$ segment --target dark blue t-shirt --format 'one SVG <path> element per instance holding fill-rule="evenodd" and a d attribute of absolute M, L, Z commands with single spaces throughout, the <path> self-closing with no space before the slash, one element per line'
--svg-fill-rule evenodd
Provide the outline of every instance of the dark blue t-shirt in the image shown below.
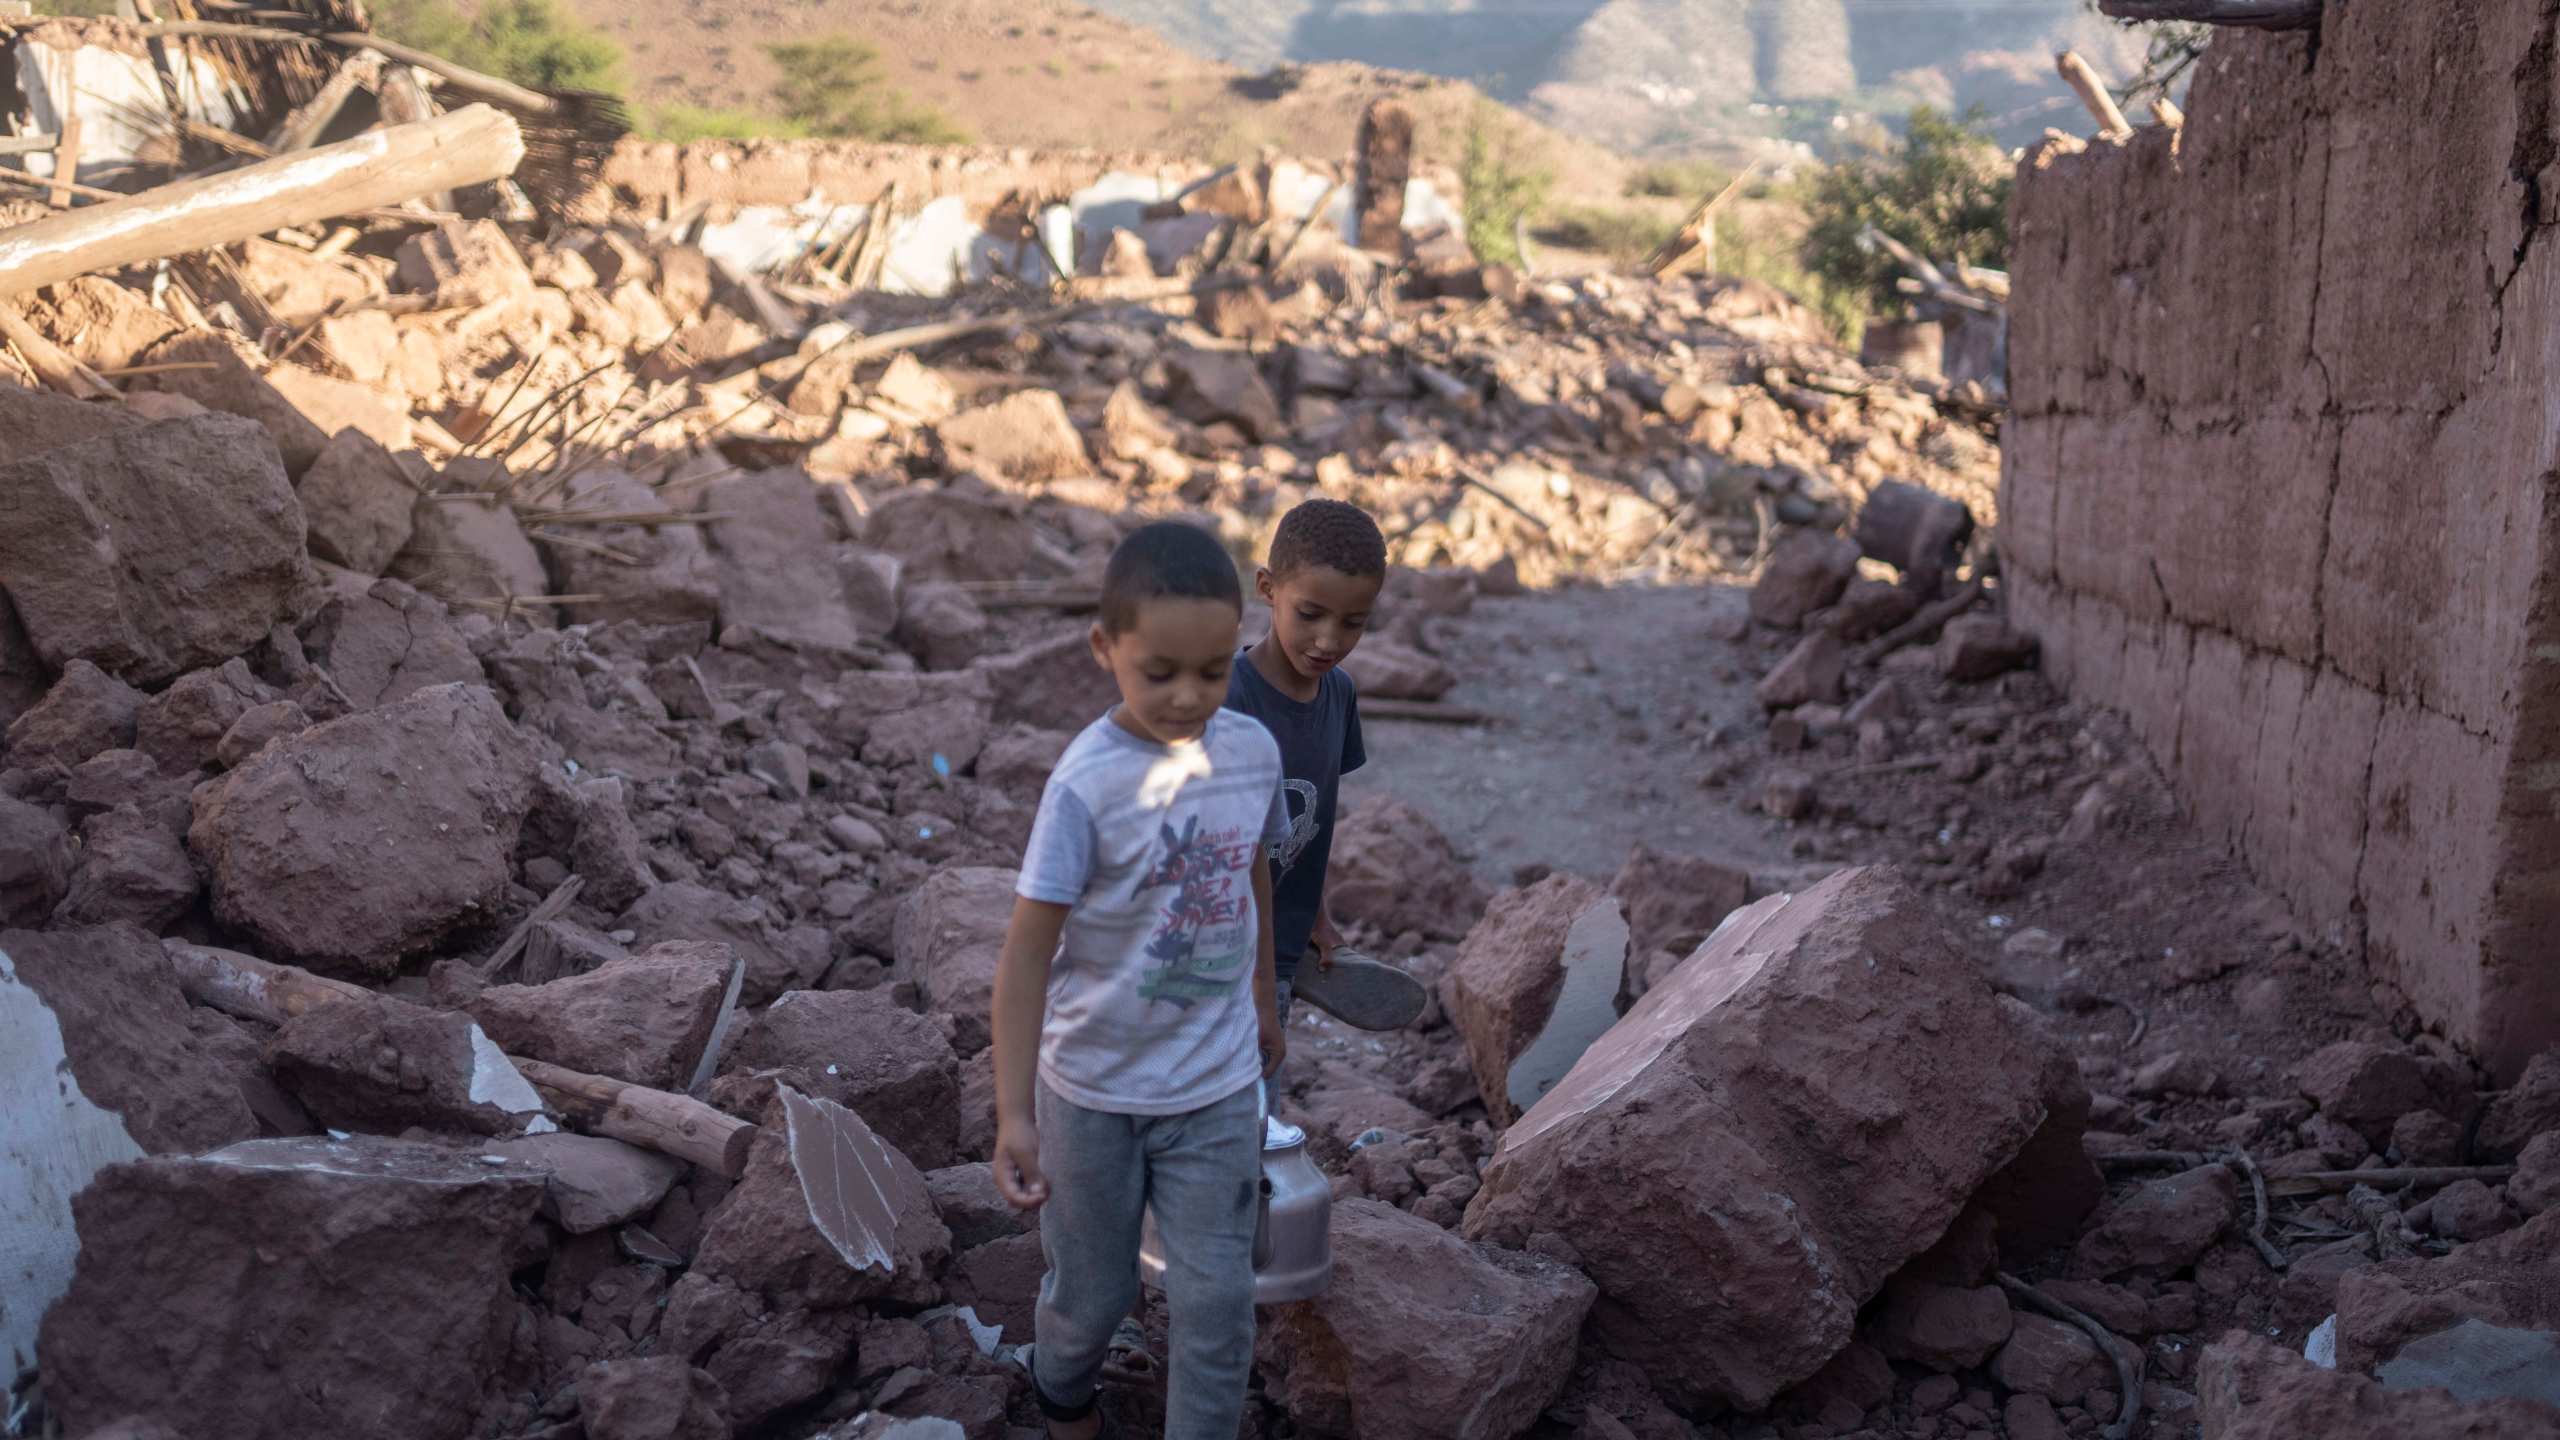
<path fill-rule="evenodd" d="M 1247 653 L 1240 653 L 1232 670 L 1226 706 L 1258 720 L 1269 730 L 1280 748 L 1289 831 L 1273 848 L 1275 950 L 1279 977 L 1291 978 L 1307 948 L 1320 906 L 1335 825 L 1339 778 L 1365 764 L 1354 683 L 1338 668 L 1323 676 L 1316 699 L 1304 703 L 1282 693 L 1262 676 Z"/>

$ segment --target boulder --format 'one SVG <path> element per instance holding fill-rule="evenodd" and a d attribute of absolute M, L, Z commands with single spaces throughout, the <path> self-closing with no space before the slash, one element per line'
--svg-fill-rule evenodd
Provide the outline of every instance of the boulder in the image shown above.
<path fill-rule="evenodd" d="M 0 432 L 12 437 L 11 460 L 26 457 L 63 446 L 102 437 L 145 422 L 127 406 L 85 402 L 8 383 L 0 383 Z"/>
<path fill-rule="evenodd" d="M 441 603 L 399 580 L 383 579 L 360 591 L 334 589 L 299 634 L 308 658 L 326 668 L 337 690 L 356 710 L 368 709 L 402 699 L 424 688 L 455 682 L 486 683 L 483 667 Z"/>
<path fill-rule="evenodd" d="M 2516 1172 L 2505 1187 L 2516 1206 L 2526 1214 L 2533 1215 L 2560 1208 L 2560 1130 L 2541 1134 L 2526 1147 L 2518 1159 Z"/>
<path fill-rule="evenodd" d="M 1020 390 L 994 403 L 964 411 L 942 422 L 936 429 L 947 446 L 954 447 L 996 475 L 1016 482 L 1037 482 L 1092 473 L 1092 461 L 1059 396 L 1049 389 Z"/>
<path fill-rule="evenodd" d="M 1996 1285 L 1951 1285 L 1898 1275 L 1886 1285 L 1868 1332 L 1877 1349 L 1889 1358 L 1922 1365 L 1942 1374 L 1979 1367 L 2012 1338 L 2013 1317 L 2004 1292 Z"/>
<path fill-rule="evenodd" d="M 490 1142 L 481 1152 L 544 1171 L 546 1178 L 545 1214 L 569 1234 L 588 1234 L 649 1215 L 687 1170 L 684 1161 L 606 1137 L 564 1133 L 544 1133 Z"/>
<path fill-rule="evenodd" d="M 186 775 L 211 761 L 222 737 L 249 709 L 277 698 L 272 690 L 255 677 L 244 662 L 236 658 L 215 669 L 193 671 L 144 703 L 136 714 L 134 746 L 150 756 L 162 770 L 174 775 Z"/>
<path fill-rule="evenodd" d="M 283 472 L 299 478 L 315 462 L 336 427 L 323 428 L 272 382 L 277 375 L 301 369 L 287 364 L 272 364 L 247 338 L 226 330 L 200 329 L 177 332 L 145 353 L 144 364 L 178 367 L 135 378 L 128 390 L 181 396 L 214 413 L 185 421 L 196 424 L 219 417 L 245 423 L 243 433 L 265 430 L 269 449 L 282 462 Z"/>
<path fill-rule="evenodd" d="M 1617 1018 L 1615 1003 L 1624 981 L 1628 928 L 1615 900 L 1586 880 L 1558 873 L 1529 888 L 1499 894 L 1463 943 L 1441 986 L 1443 1003 L 1466 1042 L 1469 1060 L 1489 1114 L 1497 1124 L 1507 1124 L 1549 1090 Z"/>
<path fill-rule="evenodd" d="M 297 491 L 304 512 L 308 545 L 313 556 L 365 575 L 381 575 L 410 540 L 419 497 L 417 489 L 388 449 L 361 429 L 349 428 L 332 438 L 303 476 Z"/>
<path fill-rule="evenodd" d="M 144 695 L 85 660 L 73 659 L 39 702 L 18 716 L 8 729 L 6 754 L 12 766 L 26 769 L 55 764 L 73 768 L 106 751 L 129 749 L 135 741 Z"/>
<path fill-rule="evenodd" d="M 1085 634 L 1080 631 L 979 660 L 972 670 L 989 685 L 994 723 L 1019 724 L 1072 733 L 1108 712 L 1120 699 L 1110 673 L 1096 662 Z"/>
<path fill-rule="evenodd" d="M 739 1003 L 750 1007 L 765 1005 L 786 992 L 815 985 L 824 973 L 829 959 L 825 953 L 810 954 L 786 938 L 778 940 L 769 932 L 761 906 L 686 881 L 659 885 L 647 891 L 620 916 L 614 928 L 635 932 L 635 944 L 650 946 L 669 941 L 715 941 L 731 948 L 747 965 Z"/>
<path fill-rule="evenodd" d="M 465 1016 L 380 996 L 315 1006 L 288 1020 L 265 1045 L 264 1061 L 276 1079 L 319 1123 L 333 1128 L 393 1135 L 411 1127 L 498 1136 L 551 1128 L 539 1096 L 489 1037 Z"/>
<path fill-rule="evenodd" d="M 40 925 L 60 903 L 69 887 L 73 861 L 69 832 L 52 812 L 13 798 L 0 795 L 0 926 Z"/>
<path fill-rule="evenodd" d="M 1326 875 L 1329 904 L 1340 922 L 1367 924 L 1391 936 L 1412 931 L 1436 940 L 1456 940 L 1466 935 L 1482 916 L 1488 898 L 1458 856 L 1447 837 L 1419 811 L 1400 801 L 1382 797 L 1342 808 Z"/>
<path fill-rule="evenodd" d="M 124 427 L 95 438 L 0 462 L 0 493 L 10 496 L 10 522 L 0 528 L 0 567 L 26 635 L 46 663 L 58 669 L 83 659 L 133 684 L 154 684 L 237 655 L 300 614 L 315 597 L 301 513 L 273 445 L 252 424 L 228 416 L 206 416 Z"/>
<path fill-rule="evenodd" d="M 719 589 L 720 622 L 724 628 L 743 626 L 766 639 L 825 656 L 857 651 L 866 638 L 885 631 L 890 617 L 857 615 L 834 568 L 835 541 L 819 502 L 819 489 L 800 471 L 784 469 L 723 478 L 706 490 L 706 508 L 726 517 L 704 528 L 713 553 Z"/>
<path fill-rule="evenodd" d="M 447 602 L 502 600 L 512 596 L 535 596 L 551 593 L 542 558 L 525 534 L 511 507 L 494 499 L 485 503 L 420 498 L 414 510 L 411 541 L 392 561 L 388 574 Z M 543 625 L 552 622 L 546 606 L 526 607 L 525 611 Z"/>
<path fill-rule="evenodd" d="M 1015 870 L 978 867 L 940 869 L 901 904 L 895 922 L 894 956 L 896 977 L 916 983 L 930 1009 L 952 1020 L 953 1044 L 959 1056 L 970 1056 L 989 1046 L 993 989 L 1002 943 L 1014 904 Z"/>
<path fill-rule="evenodd" d="M 597 1363 L 580 1374 L 576 1388 L 579 1418 L 587 1440 L 728 1440 L 733 1433 L 725 1390 L 713 1376 L 670 1356 L 649 1356 Z"/>
<path fill-rule="evenodd" d="M 1541 1256 L 1464 1241 L 1437 1226 L 1373 1200 L 1340 1201 L 1332 1210 L 1333 1275 L 1325 1295 L 1266 1312 L 1255 1351 L 1269 1396 L 1307 1432 L 1348 1437 L 1446 1436 L 1454 1440 L 1507 1440 L 1526 1431 L 1560 1392 L 1571 1371 L 1578 1332 L 1594 1298 L 1594 1286 L 1571 1267 Z"/>
<path fill-rule="evenodd" d="M 737 958 L 730 946 L 716 942 L 669 941 L 575 977 L 534 985 L 500 985 L 483 990 L 469 1005 L 471 1014 L 508 1052 L 653 1088 L 682 1091 L 689 1085 L 717 1020 Z"/>
<path fill-rule="evenodd" d="M 1180 417 L 1202 426 L 1224 422 L 1235 426 L 1250 442 L 1276 442 L 1286 437 L 1287 428 L 1278 400 L 1264 379 L 1257 359 L 1246 351 L 1176 347 L 1165 354 L 1171 406 Z"/>
<path fill-rule="evenodd" d="M 56 924 L 97 925 L 123 920 L 155 932 L 168 926 L 190 909 L 202 887 L 185 847 L 182 830 L 129 804 L 90 815 L 81 823 L 78 861 L 68 892 L 54 918 Z"/>
<path fill-rule="evenodd" d="M 2560 1047 L 2551 1048 L 2531 1059 L 2512 1088 L 2492 1096 L 2482 1116 L 2475 1146 L 2484 1160 L 2502 1161 L 2515 1158 L 2536 1135 L 2560 1129 Z"/>
<path fill-rule="evenodd" d="M 71 1291 L 45 1316 L 39 1350 L 48 1401 L 71 1434 L 126 1417 L 156 1420 L 195 1440 L 263 1440 L 277 1436 L 359 1435 L 389 1440 L 461 1440 L 475 1433 L 521 1312 L 510 1281 L 544 1192 L 540 1172 L 447 1147 L 360 1136 L 245 1141 L 200 1157 L 147 1159 L 108 1168 L 72 1203 L 83 1245 Z"/>
<path fill-rule="evenodd" d="M 149 1153 L 199 1152 L 253 1137 L 259 1128 L 242 1090 L 243 1075 L 219 1055 L 190 1023 L 190 1009 L 157 939 L 133 924 L 43 931 L 0 930 L 0 948 L 14 974 L 51 1011 L 60 1033 L 70 1078 L 91 1103 L 118 1115 L 135 1143 Z"/>
<path fill-rule="evenodd" d="M 189 845 L 206 865 L 216 915 L 286 958 L 359 974 L 386 975 L 460 925 L 485 921 L 506 890 L 511 855 L 532 794 L 534 752 L 487 689 L 458 683 L 431 687 L 394 703 L 325 724 L 269 746 L 197 793 Z"/>
<path fill-rule="evenodd" d="M 863 1116 L 878 1135 L 923 1168 L 935 1170 L 951 1164 L 958 1154 L 959 1062 L 950 1042 L 951 1024 L 946 1018 L 919 1014 L 896 1003 L 885 991 L 803 991 L 783 995 L 748 1026 L 723 1062 L 724 1073 L 771 1072 L 796 1089 L 833 1101 Z"/>
<path fill-rule="evenodd" d="M 2453 1064 L 2368 1041 L 2339 1041 L 2313 1053 L 2296 1067 L 2295 1078 L 2302 1092 L 2327 1118 L 2348 1126 L 2377 1148 L 2387 1143 L 2393 1126 L 2404 1113 L 2430 1109 L 2461 1120 L 2471 1090 L 2467 1078 Z"/>
<path fill-rule="evenodd" d="M 867 545 L 901 559 L 911 580 L 983 581 L 1020 580 L 1048 573 L 1028 521 L 1016 508 L 997 497 L 959 488 L 933 489 L 910 487 L 892 491 L 874 505 L 863 536 Z"/>
<path fill-rule="evenodd" d="M 2191 1266 L 2230 1227 L 2239 1198 L 2238 1182 L 2229 1167 L 2214 1163 L 2144 1184 L 2103 1211 L 2098 1224 L 2081 1239 L 2078 1260 L 2094 1274 L 2113 1275 L 2130 1271 L 2171 1272 Z"/>
<path fill-rule="evenodd" d="M 1592 1336 L 1605 1352 L 1638 1363 L 1673 1402 L 1758 1408 L 1817 1370 L 1849 1341 L 1857 1312 L 1895 1270 L 1938 1240 L 1978 1186 L 2017 1156 L 2047 1118 L 2043 1079 L 2054 1049 L 2023 1010 L 1996 997 L 1978 963 L 1907 883 L 1885 868 L 1845 869 L 1800 895 L 1769 897 L 1738 913 L 1583 1056 L 1572 1072 L 1504 1134 L 1464 1220 L 1468 1236 L 1516 1246 L 1545 1231 L 1570 1237 L 1600 1290 Z"/>
<path fill-rule="evenodd" d="M 1456 686 L 1456 674 L 1440 659 L 1413 646 L 1382 636 L 1365 640 L 1342 663 L 1343 670 L 1353 678 L 1360 696 L 1374 699 L 1391 700 L 1436 701 Z"/>
<path fill-rule="evenodd" d="M 691 525 L 591 524 L 579 528 L 574 545 L 542 542 L 560 593 L 602 597 L 564 607 L 565 619 L 594 626 L 623 620 L 667 625 L 718 619 L 721 599 L 718 573 L 698 527 Z M 620 514 L 652 514 L 669 508 L 657 491 L 621 470 L 595 470 L 579 478 L 565 504 L 577 509 Z M 591 546 L 604 546 L 615 553 L 605 554 Z"/>
<path fill-rule="evenodd" d="M 1860 554 L 1856 541 L 1826 531 L 1798 530 L 1774 547 L 1750 595 L 1751 617 L 1765 624 L 1791 629 L 1801 625 L 1810 614 L 1837 601 L 1856 572 Z"/>
<path fill-rule="evenodd" d="M 928 1189 L 938 1214 L 952 1234 L 955 1249 L 970 1249 L 1011 1236 L 1037 1233 L 1037 1215 L 1015 1208 L 996 1187 L 990 1163 L 976 1162 L 937 1169 L 927 1174 Z"/>
<path fill-rule="evenodd" d="M 2512 1398 L 2468 1403 L 2441 1389 L 2392 1390 L 2356 1372 L 2316 1366 L 2294 1351 L 2238 1330 L 2205 1347 L 2197 1372 L 2196 1397 L 2203 1440 L 2412 1440 L 2549 1440 L 2560 1431 L 2560 1420 L 2550 1406 Z"/>

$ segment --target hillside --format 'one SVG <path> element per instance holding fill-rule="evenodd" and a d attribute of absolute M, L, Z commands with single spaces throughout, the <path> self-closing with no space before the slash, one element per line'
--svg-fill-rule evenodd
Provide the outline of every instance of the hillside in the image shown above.
<path fill-rule="evenodd" d="M 1417 112 L 1423 158 L 1454 165 L 1481 94 L 1464 81 L 1391 72 L 1359 64 L 1318 65 L 1262 76 L 1185 50 L 1146 27 L 1062 0 L 568 0 L 566 8 L 626 46 L 635 97 L 644 103 L 754 109 L 776 78 L 763 47 L 774 42 L 848 33 L 879 49 L 887 77 L 910 97 L 947 115 L 978 140 L 1002 145 L 1132 149 L 1226 160 L 1247 156 L 1265 144 L 1316 158 L 1348 154 L 1360 109 L 1377 94 L 1402 93 Z M 1565 178 L 1569 193 L 1614 194 L 1626 162 L 1600 148 L 1522 123 L 1522 144 Z"/>

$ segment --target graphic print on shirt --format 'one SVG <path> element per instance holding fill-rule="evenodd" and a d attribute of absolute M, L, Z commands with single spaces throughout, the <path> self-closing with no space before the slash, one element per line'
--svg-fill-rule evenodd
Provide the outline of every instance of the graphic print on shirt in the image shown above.
<path fill-rule="evenodd" d="M 1203 833 L 1195 814 L 1178 834 L 1169 823 L 1159 827 L 1163 852 L 1141 881 L 1142 890 L 1172 884 L 1176 892 L 1163 909 L 1157 930 L 1144 952 L 1153 963 L 1142 974 L 1139 992 L 1147 1001 L 1164 1000 L 1186 1008 L 1194 1001 L 1224 997 L 1251 963 L 1254 953 L 1251 894 L 1244 879 L 1255 845 L 1242 828 Z"/>
<path fill-rule="evenodd" d="M 1285 834 L 1271 845 L 1271 862 L 1275 881 L 1288 872 L 1317 832 L 1319 793 L 1315 783 L 1300 779 L 1283 779 L 1284 807 L 1288 814 L 1288 827 Z"/>

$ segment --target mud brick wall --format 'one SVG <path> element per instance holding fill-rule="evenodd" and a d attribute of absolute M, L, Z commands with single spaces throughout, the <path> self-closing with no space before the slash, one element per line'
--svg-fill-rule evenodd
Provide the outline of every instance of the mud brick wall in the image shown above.
<path fill-rule="evenodd" d="M 2432 0 L 2404 5 L 2333 4 L 2319 36 L 2219 35 L 2195 85 L 2183 134 L 2152 127 L 2124 146 L 2046 147 L 2026 159 L 2014 219 L 2013 422 L 2006 447 L 2002 542 L 2014 615 L 2043 639 L 2049 669 L 2075 694 L 2124 709 L 2203 825 L 2224 835 L 2309 926 L 2363 947 L 2423 1015 L 2507 1077 L 2560 1034 L 2560 527 L 2554 470 L 2560 432 L 2560 130 L 2553 113 L 2556 7 L 2530 0 Z"/>

